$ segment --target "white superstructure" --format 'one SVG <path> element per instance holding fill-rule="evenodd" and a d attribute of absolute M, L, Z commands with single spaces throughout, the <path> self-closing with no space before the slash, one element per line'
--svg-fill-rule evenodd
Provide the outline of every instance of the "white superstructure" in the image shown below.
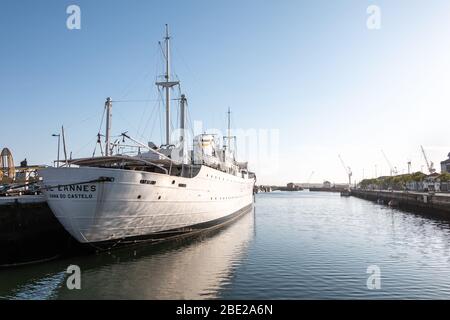
<path fill-rule="evenodd" d="M 216 135 L 202 134 L 194 138 L 192 150 L 188 150 L 184 133 L 186 98 L 182 94 L 180 100 L 180 126 L 182 133 L 175 147 L 170 140 L 170 88 L 180 85 L 178 81 L 171 81 L 169 73 L 169 46 L 170 36 L 166 28 L 165 45 L 166 72 L 164 81 L 155 83 L 164 89 L 166 94 L 166 143 L 159 148 L 151 143 L 145 145 L 130 137 L 126 133 L 122 134 L 123 138 L 133 142 L 138 149 L 138 153 L 130 156 L 119 152 L 120 144 L 110 142 L 112 100 L 108 98 L 105 104 L 106 116 L 105 151 L 103 156 L 65 161 L 68 165 L 57 168 L 46 168 L 40 172 L 45 184 L 44 190 L 49 205 L 57 218 L 71 235 L 81 242 L 86 243 L 175 235 L 209 227 L 219 224 L 244 212 L 250 210 L 253 204 L 253 190 L 255 182 L 255 175 L 247 170 L 246 164 L 236 162 L 234 154 L 231 150 L 228 132 L 228 144 L 220 148 Z"/>

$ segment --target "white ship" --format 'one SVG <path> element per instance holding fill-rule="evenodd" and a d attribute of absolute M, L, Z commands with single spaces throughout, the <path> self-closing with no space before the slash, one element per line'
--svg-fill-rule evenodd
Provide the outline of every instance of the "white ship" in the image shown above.
<path fill-rule="evenodd" d="M 113 101 L 109 98 L 105 102 L 106 126 L 104 152 L 101 156 L 80 159 L 66 160 L 62 166 L 57 168 L 47 168 L 39 172 L 45 183 L 44 191 L 49 205 L 56 217 L 70 234 L 81 243 L 127 243 L 146 239 L 179 235 L 219 225 L 242 214 L 251 210 L 253 206 L 253 190 L 256 178 L 254 174 L 248 171 L 246 163 L 238 163 L 231 147 L 230 122 L 228 120 L 228 134 L 221 148 L 216 135 L 202 134 L 193 138 L 193 148 L 189 151 L 185 131 L 186 98 L 183 94 L 178 100 L 180 109 L 180 135 L 173 146 L 171 139 L 171 88 L 179 85 L 179 81 L 172 81 L 170 73 L 170 36 L 166 25 L 165 46 L 163 50 L 165 62 L 165 73 L 163 81 L 155 83 L 165 91 L 165 143 L 159 147 L 150 142 L 146 145 L 123 133 L 120 142 L 111 142 L 111 110 Z M 119 152 L 126 147 L 131 148 L 135 147 L 135 154 Z"/>

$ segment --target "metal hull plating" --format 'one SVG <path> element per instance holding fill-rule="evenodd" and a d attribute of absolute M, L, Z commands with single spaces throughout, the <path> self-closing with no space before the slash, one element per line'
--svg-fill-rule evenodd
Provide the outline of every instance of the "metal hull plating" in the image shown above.
<path fill-rule="evenodd" d="M 46 186 L 55 186 L 45 192 L 48 203 L 52 211 L 67 231 L 81 243 L 101 242 L 163 233 L 172 230 L 178 230 L 192 226 L 222 219 L 252 204 L 254 180 L 225 173 L 203 165 L 198 174 L 194 178 L 189 178 L 149 172 L 91 167 L 69 168 L 49 168 L 41 171 Z M 93 181 L 101 177 L 113 178 L 114 181 L 79 184 L 80 182 Z"/>

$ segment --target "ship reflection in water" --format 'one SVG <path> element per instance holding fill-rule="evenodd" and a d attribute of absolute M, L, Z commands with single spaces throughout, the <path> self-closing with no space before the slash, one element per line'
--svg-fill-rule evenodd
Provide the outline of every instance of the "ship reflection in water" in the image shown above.
<path fill-rule="evenodd" d="M 174 241 L 154 246 L 143 245 L 132 248 L 125 248 L 111 252 L 56 261 L 14 270 L 0 271 L 0 298 L 15 299 L 211 299 L 219 297 L 219 292 L 222 287 L 231 281 L 235 269 L 245 257 L 249 245 L 254 235 L 254 211 L 247 213 L 229 225 L 217 230 L 207 232 L 194 238 Z M 70 264 L 78 265 L 81 270 L 81 290 L 67 290 L 66 282 L 69 275 L 65 271 Z"/>

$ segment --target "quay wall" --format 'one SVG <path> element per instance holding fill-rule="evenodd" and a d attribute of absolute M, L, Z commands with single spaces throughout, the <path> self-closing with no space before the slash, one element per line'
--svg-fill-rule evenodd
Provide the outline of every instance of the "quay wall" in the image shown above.
<path fill-rule="evenodd" d="M 10 266 L 48 259 L 61 255 L 66 252 L 73 240 L 56 219 L 45 201 L 36 203 L 16 203 L 0 205 L 0 268 Z"/>
<path fill-rule="evenodd" d="M 346 190 L 345 188 L 330 188 L 316 187 L 312 187 L 308 189 L 310 190 L 308 191 L 315 192 L 334 192 L 338 193 L 342 192 Z"/>
<path fill-rule="evenodd" d="M 395 205 L 401 208 L 426 210 L 433 213 L 444 214 L 450 218 L 450 194 L 446 194 L 418 192 L 395 191 L 381 190 L 351 190 L 351 195 L 360 198 L 368 200 L 382 202 L 388 205 L 391 200 L 394 200 Z"/>

